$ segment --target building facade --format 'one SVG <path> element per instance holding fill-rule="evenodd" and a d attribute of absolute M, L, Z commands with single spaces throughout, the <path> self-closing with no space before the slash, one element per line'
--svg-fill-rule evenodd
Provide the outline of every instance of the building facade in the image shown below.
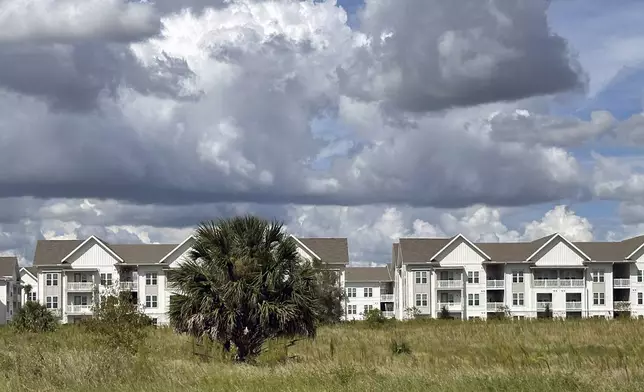
<path fill-rule="evenodd" d="M 345 297 L 344 305 L 346 320 L 362 320 L 369 311 L 373 309 L 377 309 L 381 311 L 385 317 L 394 318 L 394 286 L 393 271 L 390 265 L 383 267 L 348 267 L 346 270 Z"/>
<path fill-rule="evenodd" d="M 92 309 L 98 295 L 107 292 L 113 293 L 125 290 L 131 292 L 135 301 L 156 324 L 163 325 L 170 323 L 167 314 L 173 289 L 168 286 L 167 275 L 168 271 L 179 266 L 186 257 L 194 241 L 191 236 L 179 244 L 112 244 L 93 236 L 85 240 L 42 240 L 37 243 L 33 266 L 37 283 L 35 287 L 36 299 L 59 317 L 62 323 L 73 323 L 92 316 Z M 338 273 L 339 283 L 344 284 L 345 268 L 348 263 L 348 248 L 346 238 L 295 238 L 301 256 L 309 261 L 318 260 Z M 28 283 L 30 270 L 24 271 L 23 282 Z"/>
<path fill-rule="evenodd" d="M 0 257 L 0 325 L 4 325 L 10 321 L 21 305 L 21 289 L 18 262 L 17 257 Z"/>
<path fill-rule="evenodd" d="M 513 243 L 473 243 L 460 234 L 450 238 L 402 238 L 393 245 L 392 262 L 394 266 L 395 318 L 402 319 L 418 316 L 433 317 L 448 313 L 450 317 L 466 319 L 495 317 L 501 314 L 518 318 L 531 317 L 612 317 L 620 315 L 644 316 L 644 285 L 642 273 L 644 269 L 644 235 L 617 242 L 572 242 L 557 233 L 531 242 Z"/>

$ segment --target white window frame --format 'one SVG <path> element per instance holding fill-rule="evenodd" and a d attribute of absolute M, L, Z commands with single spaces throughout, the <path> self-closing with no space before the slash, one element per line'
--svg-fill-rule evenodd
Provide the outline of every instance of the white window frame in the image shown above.
<path fill-rule="evenodd" d="M 644 282 L 644 271 L 643 271 L 639 269 L 637 271 L 637 282 L 640 283 Z"/>
<path fill-rule="evenodd" d="M 415 271 L 415 283 L 418 284 L 427 284 L 428 282 L 427 271 Z"/>
<path fill-rule="evenodd" d="M 347 314 L 350 315 L 356 315 L 357 313 L 357 305 L 348 305 L 347 310 Z"/>
<path fill-rule="evenodd" d="M 58 309 L 58 296 L 47 296 L 46 299 L 46 308 L 49 309 Z"/>
<path fill-rule="evenodd" d="M 347 297 L 352 298 L 358 297 L 357 296 L 357 289 L 354 287 L 351 287 L 347 288 Z"/>
<path fill-rule="evenodd" d="M 369 287 L 365 287 L 363 290 L 364 297 L 367 298 L 372 298 L 373 296 L 373 288 Z"/>
<path fill-rule="evenodd" d="M 145 302 L 145 307 L 148 308 L 157 308 L 158 306 L 158 296 L 154 295 L 146 295 Z"/>
<path fill-rule="evenodd" d="M 112 286 L 113 282 L 113 277 L 112 273 L 101 273 L 100 276 L 100 284 L 103 286 L 107 287 Z"/>
<path fill-rule="evenodd" d="M 369 311 L 373 310 L 373 305 L 364 305 L 363 310 L 363 315 L 366 315 Z"/>
<path fill-rule="evenodd" d="M 593 293 L 593 304 L 596 305 L 605 305 L 605 293 L 601 293 L 597 292 L 598 293 Z"/>
<path fill-rule="evenodd" d="M 644 293 L 640 292 L 638 292 L 637 295 L 638 305 L 643 305 L 644 303 Z"/>
<path fill-rule="evenodd" d="M 512 294 L 513 298 L 513 306 L 524 306 L 525 302 L 524 301 L 524 293 L 514 293 Z"/>
<path fill-rule="evenodd" d="M 156 286 L 158 283 L 158 273 L 154 272 L 149 272 L 151 273 L 146 273 L 146 278 L 145 276 L 147 286 Z"/>
<path fill-rule="evenodd" d="M 591 275 L 593 283 L 605 283 L 604 270 L 593 270 L 591 273 Z"/>
<path fill-rule="evenodd" d="M 472 284 L 476 284 L 480 283 L 480 275 L 479 271 L 468 271 L 467 276 L 468 276 L 467 281 L 468 283 Z"/>
<path fill-rule="evenodd" d="M 46 280 L 46 286 L 58 286 L 58 273 L 47 273 L 45 274 Z"/>
<path fill-rule="evenodd" d="M 512 272 L 512 282 L 515 283 L 524 283 L 524 271 L 519 270 L 515 270 L 513 271 Z"/>

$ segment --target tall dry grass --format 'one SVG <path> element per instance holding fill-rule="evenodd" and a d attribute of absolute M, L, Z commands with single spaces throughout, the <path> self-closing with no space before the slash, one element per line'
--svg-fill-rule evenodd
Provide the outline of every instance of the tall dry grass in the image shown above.
<path fill-rule="evenodd" d="M 271 342 L 256 365 L 235 365 L 221 359 L 218 350 L 213 350 L 209 358 L 194 355 L 192 340 L 165 329 L 153 330 L 136 356 L 105 347 L 85 331 L 71 326 L 49 334 L 17 335 L 7 328 L 0 330 L 0 391 L 324 391 L 541 391 L 644 391 L 644 321 L 632 320 L 529 321 L 467 322 L 430 320 L 388 324 L 372 330 L 361 322 L 322 328 L 314 341 L 301 341 L 286 350 L 283 342 Z M 412 354 L 394 354 L 392 341 L 410 346 Z"/>

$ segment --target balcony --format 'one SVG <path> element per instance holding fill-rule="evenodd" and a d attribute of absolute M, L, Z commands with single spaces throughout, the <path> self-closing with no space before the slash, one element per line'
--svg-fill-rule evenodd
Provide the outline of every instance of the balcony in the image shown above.
<path fill-rule="evenodd" d="M 127 291 L 137 291 L 138 289 L 138 282 L 120 282 L 119 285 L 120 290 Z"/>
<path fill-rule="evenodd" d="M 71 282 L 67 283 L 67 291 L 85 292 L 89 292 L 93 291 L 94 285 L 92 282 Z"/>
<path fill-rule="evenodd" d="M 625 311 L 630 310 L 631 305 L 630 301 L 614 301 L 614 305 L 613 306 L 614 310 L 619 311 Z"/>
<path fill-rule="evenodd" d="M 557 279 L 534 279 L 533 282 L 533 287 L 552 288 L 560 287 L 559 286 L 559 280 Z"/>
<path fill-rule="evenodd" d="M 461 280 L 438 280 L 437 283 L 437 288 L 440 289 L 462 289 L 463 285 L 463 281 Z"/>
<path fill-rule="evenodd" d="M 382 314 L 385 318 L 394 318 L 394 312 L 392 311 L 383 311 Z"/>
<path fill-rule="evenodd" d="M 393 302 L 394 300 L 394 294 L 381 294 L 380 299 L 381 302 Z"/>
<path fill-rule="evenodd" d="M 582 309 L 582 302 L 580 301 L 567 301 L 566 304 L 566 310 L 573 311 L 581 311 Z"/>
<path fill-rule="evenodd" d="M 92 312 L 92 305 L 67 305 L 67 306 L 66 310 L 68 314 L 91 314 Z"/>
<path fill-rule="evenodd" d="M 487 280 L 486 283 L 487 288 L 490 289 L 503 289 L 504 287 L 504 280 Z"/>
<path fill-rule="evenodd" d="M 537 310 L 540 311 L 545 311 L 546 307 L 548 307 L 551 311 L 552 309 L 552 302 L 548 301 L 544 302 L 537 302 Z"/>
<path fill-rule="evenodd" d="M 630 280 L 629 278 L 623 279 L 625 278 L 621 278 L 617 279 L 613 279 L 613 284 L 614 288 L 629 288 L 630 286 Z"/>
<path fill-rule="evenodd" d="M 559 282 L 559 287 L 563 287 L 563 288 L 567 287 L 578 288 L 583 288 L 584 286 L 584 280 L 582 279 L 560 279 Z"/>
<path fill-rule="evenodd" d="M 505 310 L 505 304 L 502 302 L 488 302 L 487 305 L 487 311 L 490 312 L 504 312 Z"/>

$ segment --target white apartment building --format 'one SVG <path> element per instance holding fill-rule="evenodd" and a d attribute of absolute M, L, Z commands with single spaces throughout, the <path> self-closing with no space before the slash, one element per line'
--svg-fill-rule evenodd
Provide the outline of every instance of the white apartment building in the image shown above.
<path fill-rule="evenodd" d="M 400 319 L 408 318 L 414 313 L 422 317 L 437 317 L 444 307 L 455 318 L 486 318 L 501 313 L 515 317 L 539 317 L 545 315 L 546 308 L 550 309 L 554 317 L 612 317 L 621 314 L 644 317 L 644 235 L 617 242 L 572 242 L 557 233 L 531 242 L 513 243 L 473 243 L 460 234 L 450 238 L 402 238 L 393 245 L 393 254 L 395 298 L 395 318 Z"/>
<path fill-rule="evenodd" d="M 21 300 L 20 302 L 21 290 L 19 272 L 18 262 L 16 257 L 0 257 L 0 325 L 5 324 L 11 320 L 14 314 L 20 308 Z"/>
<path fill-rule="evenodd" d="M 391 265 L 381 267 L 346 267 L 345 300 L 344 304 L 346 320 L 362 320 L 367 312 L 373 309 L 380 309 L 385 317 L 394 317 L 394 288 L 393 269 Z"/>
<path fill-rule="evenodd" d="M 71 323 L 91 316 L 95 293 L 110 289 L 130 291 L 138 305 L 159 325 L 168 324 L 169 320 L 167 315 L 172 289 L 167 285 L 166 272 L 180 265 L 195 240 L 191 236 L 179 244 L 112 244 L 93 236 L 85 240 L 42 240 L 37 243 L 33 265 L 37 279 L 36 290 L 36 298 L 59 317 L 63 323 Z M 344 272 L 348 259 L 348 250 L 346 238 L 295 238 L 301 255 L 308 260 L 317 259 L 339 273 L 342 285 L 344 282 Z M 25 272 L 23 279 L 26 283 L 29 274 Z"/>
<path fill-rule="evenodd" d="M 37 269 L 34 267 L 23 267 L 19 269 L 20 281 L 22 288 L 21 303 L 23 304 L 29 301 L 38 301 L 38 286 Z M 29 291 L 26 290 L 26 286 L 30 287 Z"/>

